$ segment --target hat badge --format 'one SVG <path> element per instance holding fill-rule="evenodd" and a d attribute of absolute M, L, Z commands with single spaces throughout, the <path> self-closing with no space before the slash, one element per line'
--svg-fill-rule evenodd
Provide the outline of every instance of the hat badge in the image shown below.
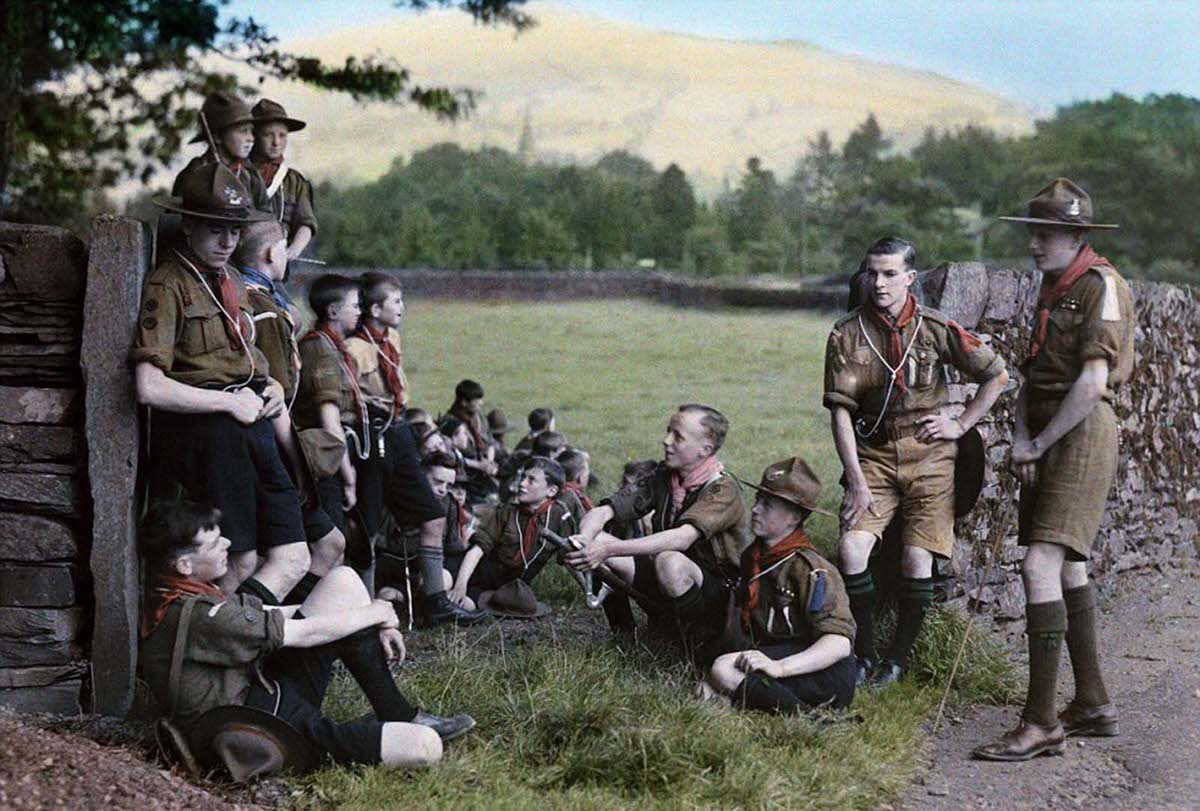
<path fill-rule="evenodd" d="M 224 196 L 229 205 L 234 206 L 244 205 L 244 201 L 237 189 L 230 185 L 226 185 L 223 190 Z"/>
<path fill-rule="evenodd" d="M 780 478 L 784 475 L 784 471 L 780 470 L 776 470 L 770 472 L 766 477 L 768 481 L 774 481 Z"/>
<path fill-rule="evenodd" d="M 1078 198 L 1071 198 L 1071 199 L 1067 207 L 1067 212 L 1069 216 L 1079 216 L 1081 212 L 1080 201 Z"/>

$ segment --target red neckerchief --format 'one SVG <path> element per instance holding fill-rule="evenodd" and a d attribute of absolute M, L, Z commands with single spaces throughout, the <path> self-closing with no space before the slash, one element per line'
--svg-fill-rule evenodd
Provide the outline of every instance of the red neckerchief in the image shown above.
<path fill-rule="evenodd" d="M 381 354 L 385 362 L 379 364 L 381 372 L 386 386 L 393 396 L 395 414 L 399 415 L 402 409 L 404 389 L 399 373 L 402 363 L 400 354 L 396 347 L 388 338 L 388 328 L 377 331 L 365 322 L 356 330 L 355 335 L 364 339 L 373 344 L 377 352 Z"/>
<path fill-rule="evenodd" d="M 749 632 L 751 628 L 751 613 L 758 606 L 760 586 L 758 575 L 764 570 L 778 563 L 793 553 L 801 549 L 813 549 L 813 545 L 798 526 L 794 531 L 774 546 L 768 548 L 762 539 L 758 539 L 746 550 L 741 559 L 741 584 L 737 602 L 741 610 L 741 621 L 745 631 Z"/>
<path fill-rule="evenodd" d="M 563 486 L 563 490 L 575 494 L 579 499 L 586 510 L 590 510 L 594 507 L 593 503 L 583 491 L 582 487 L 577 482 L 565 482 Z"/>
<path fill-rule="evenodd" d="M 911 322 L 917 310 L 915 298 L 909 293 L 899 315 L 894 322 L 888 314 L 870 303 L 864 308 L 870 320 L 880 327 L 887 337 L 885 351 L 888 365 L 895 368 L 895 381 L 898 392 L 902 395 L 906 389 L 905 373 L 902 362 L 904 351 L 902 340 L 903 329 Z"/>
<path fill-rule="evenodd" d="M 231 347 L 236 350 L 241 348 L 241 341 L 238 336 L 240 330 L 242 339 L 249 343 L 252 336 L 249 323 L 242 317 L 237 287 L 227 267 L 211 267 L 201 262 L 189 248 L 185 254 L 177 251 L 179 256 L 201 273 L 210 290 L 218 297 L 227 317 L 222 319 Z"/>
<path fill-rule="evenodd" d="M 722 464 L 715 456 L 711 456 L 685 476 L 681 476 L 677 471 L 672 471 L 669 478 L 673 514 L 677 515 L 683 504 L 688 493 L 703 486 L 725 470 Z"/>
<path fill-rule="evenodd" d="M 1055 279 L 1044 273 L 1038 298 L 1035 325 L 1032 333 L 1027 362 L 1035 359 L 1045 341 L 1050 310 L 1090 268 L 1100 265 L 1112 267 L 1109 261 L 1095 252 L 1090 245 L 1085 244 L 1067 269 Z"/>
<path fill-rule="evenodd" d="M 356 407 L 361 409 L 362 398 L 358 382 L 358 375 L 357 364 L 346 348 L 344 339 L 339 335 L 325 322 L 316 322 L 307 334 L 301 337 L 300 342 L 324 338 L 331 342 L 339 354 L 350 382 Z"/>
<path fill-rule="evenodd" d="M 157 577 L 152 588 L 147 591 L 140 629 L 141 638 L 147 638 L 162 620 L 171 603 L 177 599 L 188 596 L 204 596 L 223 597 L 222 592 L 211 584 L 180 576 L 163 574 Z"/>
<path fill-rule="evenodd" d="M 277 160 L 273 161 L 268 159 L 256 162 L 256 167 L 259 171 L 267 187 L 269 187 L 281 166 L 283 162 L 283 155 Z"/>
<path fill-rule="evenodd" d="M 524 507 L 519 507 L 517 519 L 519 522 L 521 518 L 520 513 L 526 512 L 528 516 L 525 520 L 523 533 L 520 538 L 521 544 L 520 548 L 509 562 L 512 567 L 523 569 L 527 566 L 538 540 L 538 518 L 549 513 L 555 504 L 554 499 L 546 499 L 533 510 L 528 512 Z"/>

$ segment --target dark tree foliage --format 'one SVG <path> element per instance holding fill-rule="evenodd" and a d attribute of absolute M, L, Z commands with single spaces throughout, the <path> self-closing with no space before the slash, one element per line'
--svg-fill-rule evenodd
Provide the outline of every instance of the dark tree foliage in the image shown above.
<path fill-rule="evenodd" d="M 219 21 L 219 10 L 228 0 L 9 0 L 0 7 L 0 217 L 61 223 L 96 204 L 99 196 L 123 179 L 145 179 L 173 158 L 194 126 L 194 114 L 203 95 L 216 89 L 240 89 L 233 74 L 209 70 L 205 58 L 215 54 L 247 65 L 262 76 L 300 82 L 350 95 L 356 99 L 412 104 L 450 120 L 469 113 L 476 99 L 472 91 L 417 83 L 406 69 L 389 59 L 351 57 L 337 65 L 281 49 L 276 38 L 252 18 Z M 534 21 L 518 9 L 526 0 L 394 0 L 401 8 L 456 7 L 484 24 L 504 24 L 521 31 Z"/>

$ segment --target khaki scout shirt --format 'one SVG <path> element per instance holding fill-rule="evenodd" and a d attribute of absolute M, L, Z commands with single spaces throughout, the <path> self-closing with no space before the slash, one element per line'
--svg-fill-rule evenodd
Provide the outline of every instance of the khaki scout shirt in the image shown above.
<path fill-rule="evenodd" d="M 323 426 L 320 417 L 320 406 L 325 403 L 337 404 L 342 425 L 360 426 L 362 416 L 356 403 L 353 385 L 340 353 L 325 337 L 319 336 L 299 341 L 299 348 L 301 363 L 301 373 L 298 393 L 292 411 L 294 421 L 300 430 Z"/>
<path fill-rule="evenodd" d="M 1108 362 L 1109 374 L 1103 399 L 1112 403 L 1119 387 L 1130 378 L 1134 362 L 1134 335 L 1136 320 L 1132 295 L 1127 283 L 1115 270 L 1106 266 L 1095 266 L 1079 278 L 1062 298 L 1052 306 L 1047 325 L 1046 338 L 1037 356 L 1023 366 L 1032 400 L 1061 400 L 1079 376 L 1086 361 L 1102 357 Z"/>
<path fill-rule="evenodd" d="M 313 200 L 312 184 L 299 172 L 284 162 L 271 186 L 265 189 L 269 197 L 270 209 L 279 221 L 286 226 L 289 241 L 300 227 L 307 226 L 315 237 L 318 229 Z"/>
<path fill-rule="evenodd" d="M 246 383 L 250 378 L 265 379 L 268 375 L 269 363 L 252 341 L 244 348 L 239 340 L 232 346 L 225 325 L 225 318 L 218 304 L 219 291 L 209 289 L 196 273 L 186 267 L 171 253 L 147 278 L 143 291 L 137 332 L 129 358 L 132 364 L 146 362 L 160 369 L 170 378 L 191 386 L 214 388 Z M 227 268 L 238 289 L 239 317 L 246 320 L 253 317 L 242 276 L 233 268 Z"/>
<path fill-rule="evenodd" d="M 790 642 L 795 642 L 807 647 L 826 634 L 837 634 L 854 640 L 856 629 L 842 578 L 835 567 L 814 550 L 803 549 L 760 574 L 758 603 L 751 613 L 750 643 L 756 646 Z M 731 627 L 726 629 L 727 639 L 741 639 L 745 637 L 739 609 L 731 612 L 729 620 Z"/>
<path fill-rule="evenodd" d="M 510 504 L 500 504 L 489 514 L 482 516 L 478 526 L 470 539 L 471 544 L 477 546 L 486 554 L 491 554 L 506 567 L 513 559 L 520 560 L 522 546 L 526 525 L 532 513 L 522 506 Z M 563 537 L 577 533 L 577 526 L 566 505 L 556 499 L 549 511 L 537 519 L 537 529 L 547 528 Z M 527 582 L 531 581 L 556 551 L 550 543 L 538 537 L 532 545 L 533 552 L 525 562 L 524 570 L 514 570 L 513 576 L 522 578 Z"/>
<path fill-rule="evenodd" d="M 266 185 L 260 173 L 249 163 L 243 162 L 241 168 L 236 172 L 235 176 L 246 188 L 250 193 L 256 209 L 271 213 L 272 209 L 266 191 Z M 210 148 L 203 154 L 192 159 L 176 177 L 172 189 L 172 195 L 180 197 L 183 178 L 190 173 L 211 165 L 217 161 Z"/>
<path fill-rule="evenodd" d="M 292 403 L 300 377 L 298 344 L 294 332 L 294 323 L 289 312 L 285 312 L 268 292 L 254 285 L 247 285 L 248 300 L 255 322 L 255 343 L 267 360 L 270 377 L 279 382 L 284 391 L 285 402 Z"/>
<path fill-rule="evenodd" d="M 388 362 L 370 340 L 356 336 L 346 339 L 346 348 L 357 364 L 360 386 L 364 397 L 372 406 L 389 413 L 393 410 L 394 398 L 385 381 L 382 366 Z M 408 398 L 408 383 L 403 368 L 403 355 L 400 336 L 397 330 L 389 328 L 387 332 L 387 341 L 394 346 L 401 360 L 401 364 L 397 371 L 403 390 L 403 398 L 402 407 L 407 406 Z"/>
<path fill-rule="evenodd" d="M 740 487 L 730 475 L 724 474 L 688 494 L 676 516 L 671 500 L 670 470 L 661 463 L 655 473 L 628 485 L 600 503 L 610 505 L 617 521 L 629 525 L 653 511 L 652 533 L 688 525 L 695 527 L 701 536 L 684 554 L 708 571 L 722 574 L 732 580 L 736 578 L 741 554 L 751 540 L 747 514 Z"/>
<path fill-rule="evenodd" d="M 196 601 L 186 636 L 179 694 L 176 698 L 174 718 L 185 728 L 204 712 L 215 707 L 242 704 L 257 674 L 257 668 L 264 658 L 282 646 L 285 617 L 278 611 L 266 611 L 258 597 L 236 594 L 230 598 L 207 596 L 177 599 L 170 604 L 163 619 L 141 643 L 140 663 L 146 679 L 156 699 L 164 710 L 170 706 L 169 685 L 170 666 L 183 605 L 189 598 Z"/>
<path fill-rule="evenodd" d="M 893 388 L 887 412 L 890 417 L 919 416 L 937 411 L 948 403 L 949 397 L 943 365 L 950 364 L 976 383 L 984 383 L 1004 371 L 1004 362 L 985 343 L 968 350 L 950 319 L 942 313 L 918 305 L 917 312 L 901 332 L 901 347 L 912 346 L 905 364 L 905 393 L 898 397 L 898 387 Z M 831 332 L 826 346 L 824 404 L 827 408 L 844 407 L 853 415 L 872 423 L 879 417 L 892 375 L 875 351 L 887 358 L 887 335 L 860 307 L 839 320 Z"/>

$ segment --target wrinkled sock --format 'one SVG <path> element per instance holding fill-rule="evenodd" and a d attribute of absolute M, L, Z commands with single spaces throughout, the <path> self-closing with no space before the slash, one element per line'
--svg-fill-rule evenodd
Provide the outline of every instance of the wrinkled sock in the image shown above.
<path fill-rule="evenodd" d="M 264 605 L 271 606 L 276 606 L 280 605 L 278 598 L 267 587 L 254 577 L 250 577 L 244 581 L 237 589 L 237 593 L 250 595 L 258 597 Z"/>
<path fill-rule="evenodd" d="M 887 658 L 904 668 L 908 666 L 910 656 L 933 598 L 933 578 L 907 578 L 903 578 L 904 592 L 899 604 L 897 627 Z"/>
<path fill-rule="evenodd" d="M 843 574 L 843 578 L 849 598 L 851 612 L 857 627 L 855 638 L 855 655 L 860 658 L 867 658 L 873 661 L 878 659 L 874 642 L 874 618 L 876 598 L 872 573 L 867 569 L 860 573 L 852 574 Z"/>
<path fill-rule="evenodd" d="M 1066 590 L 1063 595 L 1067 614 L 1067 627 L 1065 638 L 1075 681 L 1075 699 L 1083 705 L 1093 707 L 1107 704 L 1109 699 L 1103 679 L 1098 658 L 1098 642 L 1096 630 L 1097 609 L 1095 587 L 1090 583 L 1083 586 Z"/>
<path fill-rule="evenodd" d="M 750 672 L 734 692 L 733 699 L 734 705 L 740 708 L 775 714 L 795 714 L 810 709 L 809 705 L 802 701 L 794 692 L 774 678 L 760 672 Z"/>
<path fill-rule="evenodd" d="M 1028 722 L 1043 726 L 1052 726 L 1057 723 L 1057 677 L 1063 639 L 1067 628 L 1067 614 L 1064 600 L 1027 605 L 1027 628 L 1030 676 L 1026 702 L 1023 717 Z"/>
<path fill-rule="evenodd" d="M 284 605 L 301 605 L 307 598 L 322 578 L 309 570 L 301 579 L 284 600 Z"/>
<path fill-rule="evenodd" d="M 422 580 L 422 592 L 429 597 L 445 591 L 443 578 L 444 560 L 443 550 L 440 546 L 436 548 L 421 546 L 418 550 L 418 556 Z"/>
<path fill-rule="evenodd" d="M 378 720 L 385 722 L 399 721 L 406 722 L 411 721 L 417 713 L 417 709 L 411 705 L 400 691 L 391 672 L 381 646 L 377 628 L 368 628 L 347 636 L 338 642 L 340 658 L 368 699 Z"/>

